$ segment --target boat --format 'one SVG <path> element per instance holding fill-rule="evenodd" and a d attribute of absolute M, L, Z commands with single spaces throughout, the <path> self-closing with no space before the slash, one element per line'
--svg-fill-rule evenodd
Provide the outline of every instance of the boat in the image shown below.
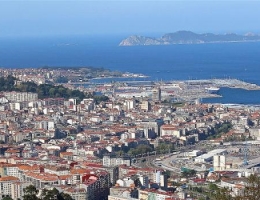
<path fill-rule="evenodd" d="M 209 88 L 204 88 L 206 89 L 208 93 L 213 94 L 217 94 L 219 92 L 220 88 L 216 87 L 207 87 Z"/>

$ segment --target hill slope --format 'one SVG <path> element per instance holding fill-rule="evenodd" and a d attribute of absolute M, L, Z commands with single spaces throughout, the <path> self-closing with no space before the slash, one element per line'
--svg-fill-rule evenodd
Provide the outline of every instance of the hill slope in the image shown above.
<path fill-rule="evenodd" d="M 250 42 L 260 41 L 260 35 L 251 34 L 251 33 L 244 35 L 240 35 L 232 33 L 228 34 L 217 34 L 209 33 L 199 34 L 189 31 L 177 31 L 179 32 L 165 34 L 160 38 L 156 38 L 141 36 L 134 35 L 129 37 L 125 39 L 120 42 L 119 46 L 126 46 L 147 45 L 161 45 L 182 44 L 191 44 L 212 43 L 216 43 L 237 42 L 243 42 L 252 41 Z"/>

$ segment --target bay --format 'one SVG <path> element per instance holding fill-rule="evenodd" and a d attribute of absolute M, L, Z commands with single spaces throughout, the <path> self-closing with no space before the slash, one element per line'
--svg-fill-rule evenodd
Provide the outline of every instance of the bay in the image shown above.
<path fill-rule="evenodd" d="M 183 45 L 155 46 L 140 46 L 122 47 L 118 46 L 119 42 L 125 37 L 121 36 L 72 36 L 60 37 L 33 38 L 0 38 L 0 67 L 13 68 L 38 67 L 47 66 L 68 66 L 72 67 L 85 66 L 102 67 L 125 72 L 140 73 L 150 77 L 142 80 L 183 80 L 200 79 L 223 78 L 235 78 L 252 83 L 260 84 L 260 42 L 238 43 L 223 43 L 205 44 Z M 218 101 L 224 103 L 245 103 L 260 104 L 259 91 L 248 91 L 222 88 L 220 91 L 222 98 L 210 99 L 204 100 L 212 102 Z M 238 98 L 233 96 L 238 93 Z M 235 91 L 233 95 L 231 91 Z"/>

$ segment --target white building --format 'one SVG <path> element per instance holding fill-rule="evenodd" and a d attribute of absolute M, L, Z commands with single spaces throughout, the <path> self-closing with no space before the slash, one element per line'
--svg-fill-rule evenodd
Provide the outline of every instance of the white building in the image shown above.
<path fill-rule="evenodd" d="M 201 155 L 202 152 L 199 150 L 195 150 L 188 152 L 184 152 L 184 156 L 189 157 L 196 157 L 200 155 Z"/>
<path fill-rule="evenodd" d="M 124 164 L 128 166 L 131 166 L 131 158 L 127 156 L 117 157 L 114 155 L 104 155 L 103 158 L 103 166 L 107 166 L 108 167 L 120 165 Z"/>
<path fill-rule="evenodd" d="M 88 98 L 90 99 L 84 99 L 80 102 L 81 108 L 84 108 L 84 110 L 89 111 L 96 109 L 95 108 L 95 103 L 94 99 Z"/>
<path fill-rule="evenodd" d="M 161 181 L 160 178 L 161 180 L 160 175 L 161 177 L 161 171 L 159 170 L 155 170 L 155 172 L 153 174 L 153 182 L 158 184 L 159 185 Z"/>
<path fill-rule="evenodd" d="M 6 175 L 8 176 L 19 177 L 18 168 L 16 165 L 10 165 L 5 168 L 6 170 Z"/>
<path fill-rule="evenodd" d="M 160 177 L 160 187 L 164 187 L 167 188 L 168 187 L 167 183 L 168 185 L 167 179 L 167 175 L 165 174 L 161 174 Z"/>
<path fill-rule="evenodd" d="M 197 163 L 203 163 L 212 161 L 214 156 L 217 155 L 222 155 L 227 153 L 227 150 L 225 149 L 217 149 L 213 150 L 209 152 L 206 154 L 204 154 L 195 158 L 194 161 Z"/>
<path fill-rule="evenodd" d="M 144 175 L 139 175 L 138 177 L 143 187 L 148 188 L 149 184 L 149 180 L 148 176 Z"/>
<path fill-rule="evenodd" d="M 158 88 L 154 88 L 152 91 L 152 99 L 155 101 L 161 101 L 161 90 L 159 86 Z"/>
<path fill-rule="evenodd" d="M 69 169 L 63 166 L 47 165 L 46 167 L 45 165 L 44 172 L 46 173 L 59 175 L 58 176 L 64 175 L 68 175 L 70 171 L 69 170 Z"/>
<path fill-rule="evenodd" d="M 149 111 L 151 108 L 150 102 L 148 101 L 142 101 L 142 103 L 140 105 L 140 109 L 145 111 Z"/>
<path fill-rule="evenodd" d="M 51 121 L 43 120 L 41 121 L 35 121 L 35 128 L 47 130 L 53 130 L 55 129 L 55 125 L 54 121 Z"/>
<path fill-rule="evenodd" d="M 180 138 L 182 134 L 182 129 L 175 127 L 177 126 L 165 124 L 161 126 L 161 136 L 169 135 L 176 136 L 178 138 Z"/>
<path fill-rule="evenodd" d="M 38 95 L 37 93 L 25 92 L 16 92 L 12 91 L 14 92 L 4 92 L 3 95 L 9 100 L 7 101 L 16 102 L 33 101 L 37 101 L 38 99 Z"/>
<path fill-rule="evenodd" d="M 27 187 L 33 183 L 30 182 L 13 182 L 11 185 L 11 198 L 15 200 L 16 199 L 22 199 L 23 195 L 24 197 L 24 192 L 23 190 Z"/>
<path fill-rule="evenodd" d="M 126 108 L 127 110 L 131 110 L 131 109 L 135 108 L 136 104 L 135 100 L 128 100 L 125 102 Z"/>
<path fill-rule="evenodd" d="M 11 197 L 12 195 L 12 183 L 17 182 L 19 182 L 19 178 L 12 176 L 4 176 L 6 177 L 1 177 L 0 180 L 0 197 L 2 198 L 3 196 L 7 196 Z"/>
<path fill-rule="evenodd" d="M 214 155 L 213 159 L 213 163 L 214 171 L 218 171 L 225 170 L 226 168 L 226 156 L 224 155 Z"/>

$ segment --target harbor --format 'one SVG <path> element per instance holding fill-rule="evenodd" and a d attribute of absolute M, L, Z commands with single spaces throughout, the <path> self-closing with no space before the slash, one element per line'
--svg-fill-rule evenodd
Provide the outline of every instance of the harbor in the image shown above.
<path fill-rule="evenodd" d="M 211 98 L 217 98 L 222 97 L 219 91 L 222 88 L 233 88 L 245 90 L 260 90 L 260 86 L 253 83 L 250 83 L 236 79 L 216 79 L 194 80 L 187 80 L 165 81 L 155 81 L 138 79 L 133 80 L 129 79 L 125 80 L 119 79 L 109 79 L 110 82 L 105 82 L 101 79 L 98 79 L 102 81 L 98 82 L 99 81 L 78 84 L 76 85 L 70 85 L 79 88 L 82 90 L 100 92 L 108 96 L 130 98 L 134 97 L 139 98 L 151 98 L 156 89 L 160 89 L 160 93 L 162 100 L 173 101 L 196 101 L 200 99 Z"/>

